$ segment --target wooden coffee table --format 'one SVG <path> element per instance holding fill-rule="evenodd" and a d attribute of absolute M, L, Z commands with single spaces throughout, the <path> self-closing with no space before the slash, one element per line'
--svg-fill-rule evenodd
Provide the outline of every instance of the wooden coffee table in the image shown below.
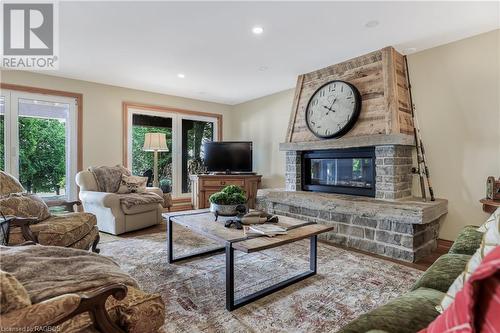
<path fill-rule="evenodd" d="M 317 235 L 331 230 L 334 228 L 289 217 L 279 216 L 278 225 L 288 228 L 288 234 L 271 237 L 255 237 L 249 238 L 245 236 L 243 230 L 224 227 L 224 222 L 229 218 L 221 217 L 215 222 L 214 215 L 206 210 L 176 214 L 164 214 L 168 221 L 167 237 L 168 249 L 168 262 L 172 263 L 205 255 L 217 253 L 224 251 L 226 258 L 226 309 L 231 311 L 286 287 L 316 274 L 317 266 Z M 234 250 L 251 253 L 273 248 L 300 240 L 310 238 L 310 253 L 309 270 L 283 281 L 239 299 L 235 299 L 234 292 Z M 179 257 L 174 257 L 173 248 L 173 232 L 172 227 L 173 223 L 185 227 L 198 234 L 213 240 L 223 246 L 213 249 L 194 253 Z"/>

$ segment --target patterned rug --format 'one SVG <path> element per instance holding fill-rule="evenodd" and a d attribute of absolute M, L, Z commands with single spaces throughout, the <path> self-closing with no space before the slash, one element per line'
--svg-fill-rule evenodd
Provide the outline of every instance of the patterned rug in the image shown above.
<path fill-rule="evenodd" d="M 342 249 L 318 242 L 318 274 L 232 312 L 225 311 L 225 255 L 220 254 L 172 264 L 167 264 L 166 232 L 153 232 L 126 238 L 104 235 L 100 253 L 113 258 L 136 279 L 146 292 L 160 293 L 166 305 L 165 332 L 334 332 L 359 315 L 387 302 L 408 290 L 422 272 L 412 268 L 362 254 Z M 254 254 L 245 254 L 235 250 L 235 283 L 236 297 L 240 297 L 273 284 L 308 269 L 309 242 L 306 240 Z M 214 246 L 211 241 L 197 236 L 181 227 L 174 228 L 176 255 Z"/>

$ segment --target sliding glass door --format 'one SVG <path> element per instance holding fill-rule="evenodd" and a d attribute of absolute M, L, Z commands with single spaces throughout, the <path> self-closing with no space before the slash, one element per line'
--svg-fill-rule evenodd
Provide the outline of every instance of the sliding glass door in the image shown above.
<path fill-rule="evenodd" d="M 77 147 L 76 101 L 72 98 L 3 90 L 0 101 L 2 118 L 0 118 L 3 137 L 1 148 L 2 158 L 1 168 L 19 179 L 24 188 L 30 193 L 35 193 L 48 199 L 76 199 L 76 186 L 74 179 L 76 173 Z"/>
<path fill-rule="evenodd" d="M 171 191 L 174 197 L 188 196 L 191 191 L 190 187 L 189 174 L 198 171 L 204 155 L 203 144 L 209 141 L 218 140 L 218 118 L 214 117 L 185 114 L 176 110 L 172 113 L 167 110 L 158 111 L 145 108 L 135 108 L 129 107 L 127 111 L 127 165 L 132 168 L 133 175 L 153 175 L 153 153 L 142 150 L 146 133 L 162 133 L 166 135 L 168 152 L 159 152 L 158 174 L 160 186 L 164 192 Z"/>

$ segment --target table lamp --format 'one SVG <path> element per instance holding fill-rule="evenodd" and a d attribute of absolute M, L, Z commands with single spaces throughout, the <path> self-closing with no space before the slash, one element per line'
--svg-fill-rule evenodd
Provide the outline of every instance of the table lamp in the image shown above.
<path fill-rule="evenodd" d="M 158 152 L 168 152 L 169 150 L 167 146 L 166 139 L 166 135 L 162 133 L 146 133 L 145 136 L 143 150 L 146 151 L 150 151 L 154 152 L 154 170 L 153 187 L 159 187 L 158 170 Z"/>

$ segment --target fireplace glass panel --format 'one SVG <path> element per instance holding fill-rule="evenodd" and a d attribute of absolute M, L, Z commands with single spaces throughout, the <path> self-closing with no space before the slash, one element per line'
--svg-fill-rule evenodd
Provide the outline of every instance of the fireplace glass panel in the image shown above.
<path fill-rule="evenodd" d="M 310 184 L 313 185 L 340 186 L 362 188 L 373 188 L 373 169 L 372 160 L 367 158 L 332 158 L 330 159 L 311 159 L 310 177 Z"/>
<path fill-rule="evenodd" d="M 309 191 L 326 192 L 375 197 L 375 191 L 376 172 L 375 167 L 375 147 L 360 147 L 358 148 L 338 149 L 314 151 L 304 152 L 302 156 L 302 190 Z"/>

